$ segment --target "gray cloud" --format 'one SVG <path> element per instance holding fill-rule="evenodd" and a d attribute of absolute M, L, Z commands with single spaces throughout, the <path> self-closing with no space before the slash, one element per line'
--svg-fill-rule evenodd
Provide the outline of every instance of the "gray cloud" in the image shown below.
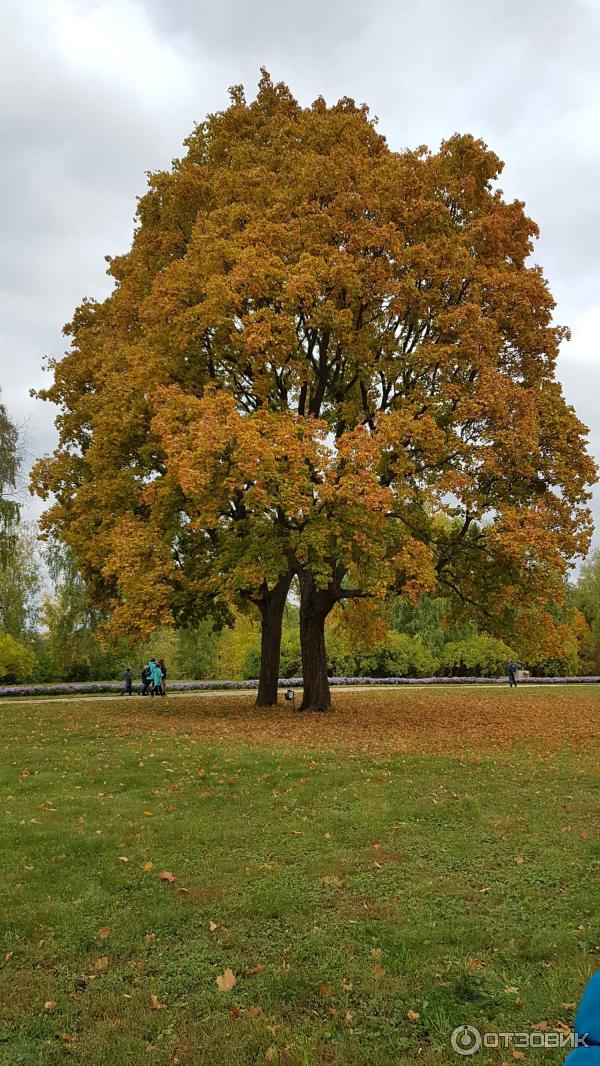
<path fill-rule="evenodd" d="M 321 94 L 331 101 L 347 94 L 369 104 L 392 147 L 432 145 L 459 129 L 483 137 L 507 163 L 501 183 L 508 196 L 521 198 L 542 229 L 534 259 L 544 267 L 557 301 L 556 319 L 573 327 L 574 338 L 561 357 L 558 371 L 567 396 L 591 431 L 591 449 L 600 459 L 600 421 L 596 404 L 600 391 L 600 204 L 597 193 L 600 183 L 600 4 L 595 0 L 493 0 L 483 5 L 471 0 L 375 0 L 369 5 L 351 0 L 289 2 L 253 0 L 41 0 L 29 6 L 10 0 L 4 6 L 0 53 L 1 127 L 4 156 L 0 180 L 0 355 L 3 398 L 16 418 L 27 423 L 28 452 L 33 456 L 53 447 L 52 411 L 28 397 L 28 388 L 42 384 L 41 357 L 64 350 L 60 330 L 84 295 L 102 297 L 108 290 L 103 255 L 124 250 L 130 242 L 135 199 L 145 188 L 145 170 L 168 166 L 195 122 L 227 103 L 227 86 L 243 81 L 250 96 L 263 63 L 305 103 Z M 600 495 L 594 498 L 596 524 L 600 527 Z"/>

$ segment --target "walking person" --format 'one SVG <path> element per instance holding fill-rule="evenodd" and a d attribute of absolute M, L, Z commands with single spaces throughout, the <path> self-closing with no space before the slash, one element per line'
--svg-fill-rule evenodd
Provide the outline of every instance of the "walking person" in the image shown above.
<path fill-rule="evenodd" d="M 151 683 L 151 679 L 150 670 L 147 664 L 142 670 L 141 677 L 142 685 L 139 693 L 143 696 L 147 696 L 148 695 Z"/>
<path fill-rule="evenodd" d="M 158 696 L 162 695 L 162 672 L 160 667 L 154 658 L 152 658 L 149 663 L 149 668 L 153 685 L 150 694 L 152 696 Z"/>
<path fill-rule="evenodd" d="M 158 663 L 159 669 L 160 667 L 162 677 L 161 686 L 161 694 L 166 697 L 166 691 L 167 669 L 163 659 L 161 658 Z"/>
<path fill-rule="evenodd" d="M 517 688 L 517 673 L 518 665 L 512 660 L 508 662 L 507 666 L 509 682 L 509 688 Z"/>
<path fill-rule="evenodd" d="M 124 689 L 121 695 L 132 695 L 132 682 L 133 678 L 132 669 L 128 666 L 125 671 L 124 678 Z"/>

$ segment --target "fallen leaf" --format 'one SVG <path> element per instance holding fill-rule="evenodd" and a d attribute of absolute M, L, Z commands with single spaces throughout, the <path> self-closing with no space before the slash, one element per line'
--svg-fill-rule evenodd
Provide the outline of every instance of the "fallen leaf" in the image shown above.
<path fill-rule="evenodd" d="M 236 983 L 236 978 L 234 972 L 229 968 L 224 971 L 224 974 L 216 976 L 216 982 L 220 991 L 230 991 Z"/>
<path fill-rule="evenodd" d="M 253 1017 L 256 1017 L 262 1013 L 262 1008 L 259 1006 L 252 1006 L 248 1008 L 248 1014 Z"/>
<path fill-rule="evenodd" d="M 235 1005 L 231 1005 L 229 1009 L 230 1016 L 234 1018 L 238 1018 L 239 1017 L 241 1012 L 239 1007 Z"/>
<path fill-rule="evenodd" d="M 94 969 L 99 972 L 108 969 L 108 956 L 104 955 L 97 958 L 93 960 Z"/>
<path fill-rule="evenodd" d="M 166 871 L 162 871 L 164 872 L 160 872 L 158 876 L 160 880 L 164 881 L 170 884 L 177 882 L 177 877 L 172 874 L 173 873 Z"/>
<path fill-rule="evenodd" d="M 98 932 L 97 936 L 101 939 L 105 939 L 109 936 L 111 931 L 109 927 L 102 927 Z"/>
<path fill-rule="evenodd" d="M 53 1000 L 49 1000 L 44 1003 L 44 1010 L 48 1012 L 53 1012 L 57 1006 L 57 1002 Z"/>
<path fill-rule="evenodd" d="M 407 1013 L 407 1017 L 409 1021 L 413 1022 L 419 1020 L 420 1016 L 421 1015 L 417 1012 L 410 1009 Z"/>
<path fill-rule="evenodd" d="M 166 1004 L 161 1003 L 156 995 L 152 993 L 151 996 L 151 1009 L 155 1011 L 159 1011 L 165 1009 Z"/>
<path fill-rule="evenodd" d="M 150 872 L 154 867 L 154 863 L 150 861 L 147 862 L 142 865 L 142 869 L 146 872 Z"/>
<path fill-rule="evenodd" d="M 213 932 L 217 930 L 218 926 L 218 924 L 213 921 L 210 921 L 209 926 L 210 931 Z"/>
<path fill-rule="evenodd" d="M 332 990 L 330 986 L 323 982 L 319 986 L 320 994 L 326 997 L 331 996 Z"/>
<path fill-rule="evenodd" d="M 253 967 L 249 968 L 246 972 L 247 977 L 248 976 L 256 974 L 262 971 L 264 968 L 263 964 L 258 964 Z"/>
<path fill-rule="evenodd" d="M 525 1053 L 516 1049 L 512 1049 L 512 1056 L 513 1060 L 520 1061 L 525 1060 Z"/>

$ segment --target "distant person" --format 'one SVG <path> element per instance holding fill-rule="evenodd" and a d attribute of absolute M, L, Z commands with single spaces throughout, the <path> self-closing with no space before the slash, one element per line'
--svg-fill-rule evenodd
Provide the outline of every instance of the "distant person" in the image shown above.
<path fill-rule="evenodd" d="M 509 683 L 510 688 L 514 687 L 515 689 L 517 686 L 517 671 L 518 667 L 516 663 L 512 660 L 507 663 Z"/>
<path fill-rule="evenodd" d="M 153 657 L 149 663 L 149 667 L 151 678 L 153 684 L 150 693 L 151 696 L 162 696 L 162 672 L 160 666 Z"/>
<path fill-rule="evenodd" d="M 149 692 L 151 684 L 151 678 L 150 669 L 147 664 L 143 669 L 141 675 L 142 686 L 140 692 L 141 696 L 147 696 Z"/>
<path fill-rule="evenodd" d="M 167 669 L 163 659 L 161 658 L 158 663 L 159 668 L 160 667 L 162 678 L 161 685 L 162 695 L 166 697 L 166 691 Z"/>
<path fill-rule="evenodd" d="M 124 674 L 124 689 L 122 694 L 125 695 L 126 694 L 130 696 L 132 695 L 132 684 L 133 678 L 132 669 L 129 667 L 127 667 Z"/>

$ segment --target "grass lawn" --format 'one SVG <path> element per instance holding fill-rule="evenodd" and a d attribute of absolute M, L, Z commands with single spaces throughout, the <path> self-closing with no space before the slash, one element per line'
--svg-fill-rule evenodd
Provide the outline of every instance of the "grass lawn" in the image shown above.
<path fill-rule="evenodd" d="M 69 1061 L 98 1066 L 280 1063 L 284 1066 L 509 1063 L 516 1061 L 510 1049 L 460 1059 L 449 1047 L 451 1029 L 464 1022 L 489 1030 L 526 1031 L 539 1023 L 570 1025 L 586 978 L 600 966 L 600 686 L 568 689 L 386 690 L 334 693 L 336 711 L 331 716 L 301 716 L 286 709 L 255 712 L 252 694 L 198 695 L 164 701 L 113 699 L 0 705 L 3 906 L 0 948 L 0 1063 L 38 1066 Z M 527 1051 L 525 1062 L 563 1063 L 565 1051 Z"/>

